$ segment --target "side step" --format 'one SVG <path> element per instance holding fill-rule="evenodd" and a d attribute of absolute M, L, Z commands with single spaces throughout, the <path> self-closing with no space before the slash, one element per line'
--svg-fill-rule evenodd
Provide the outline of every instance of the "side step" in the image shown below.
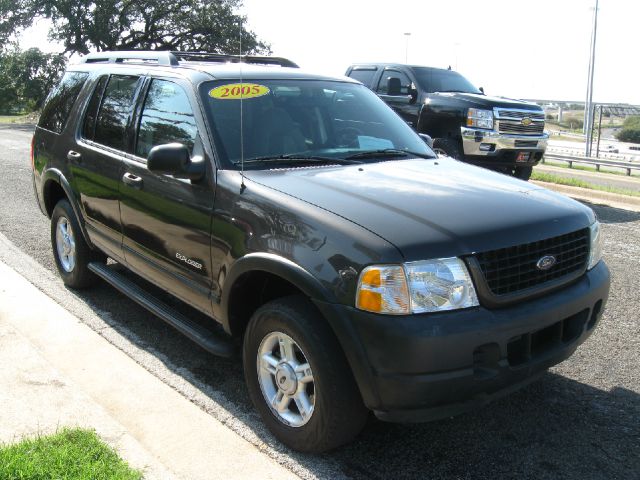
<path fill-rule="evenodd" d="M 207 351 L 217 356 L 230 357 L 234 351 L 234 347 L 230 337 L 226 338 L 222 335 L 204 328 L 153 296 L 127 278 L 108 266 L 98 262 L 92 262 L 87 266 L 90 270 L 143 307 L 147 309 L 164 321 L 198 344 Z"/>

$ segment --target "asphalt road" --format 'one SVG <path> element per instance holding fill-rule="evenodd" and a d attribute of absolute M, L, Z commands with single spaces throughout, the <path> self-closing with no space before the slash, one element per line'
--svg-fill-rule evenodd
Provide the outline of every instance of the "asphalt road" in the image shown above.
<path fill-rule="evenodd" d="M 240 358 L 222 359 L 209 355 L 105 284 L 88 291 L 75 292 L 65 289 L 57 278 L 49 244 L 49 223 L 36 206 L 32 189 L 29 158 L 30 131 L 0 126 L 0 259 L 9 264 L 150 371 L 204 409 L 304 478 L 406 479 L 423 478 L 491 479 L 504 478 L 549 479 L 640 479 L 640 371 L 640 214 L 611 208 L 594 206 L 604 226 L 606 258 L 612 272 L 611 296 L 599 328 L 571 359 L 552 369 L 540 381 L 481 410 L 452 419 L 426 424 L 397 425 L 371 420 L 360 437 L 352 444 L 326 455 L 301 455 L 281 447 L 264 428 L 249 402 L 243 379 Z"/>

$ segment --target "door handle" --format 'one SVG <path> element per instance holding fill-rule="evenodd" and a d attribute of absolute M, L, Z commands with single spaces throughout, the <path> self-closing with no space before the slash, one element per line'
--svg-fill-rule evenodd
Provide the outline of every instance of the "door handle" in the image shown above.
<path fill-rule="evenodd" d="M 71 150 L 67 153 L 67 158 L 69 161 L 73 161 L 77 163 L 80 163 L 82 158 L 82 155 L 78 152 Z"/>
<path fill-rule="evenodd" d="M 141 177 L 135 175 L 128 172 L 123 175 L 122 180 L 125 184 L 129 185 L 135 188 L 139 188 L 142 186 L 143 180 Z"/>

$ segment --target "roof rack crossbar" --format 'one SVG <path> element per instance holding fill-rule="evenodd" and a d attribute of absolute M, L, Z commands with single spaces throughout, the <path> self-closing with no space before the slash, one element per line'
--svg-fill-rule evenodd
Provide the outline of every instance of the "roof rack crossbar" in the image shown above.
<path fill-rule="evenodd" d="M 136 61 L 154 61 L 161 65 L 175 66 L 179 65 L 179 61 L 173 53 L 168 51 L 110 51 L 108 52 L 100 52 L 87 54 L 80 59 L 80 63 L 123 63 L 131 60 Z"/>
<path fill-rule="evenodd" d="M 174 54 L 175 58 L 194 61 L 213 62 L 246 63 L 252 64 L 277 65 L 284 67 L 299 68 L 297 64 L 288 59 L 280 57 L 237 55 L 220 54 L 216 53 L 183 51 L 173 51 L 169 53 Z"/>

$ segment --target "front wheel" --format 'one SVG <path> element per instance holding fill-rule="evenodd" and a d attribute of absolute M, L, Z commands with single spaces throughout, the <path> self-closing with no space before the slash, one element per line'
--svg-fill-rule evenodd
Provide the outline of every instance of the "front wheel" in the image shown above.
<path fill-rule="evenodd" d="M 533 167 L 529 166 L 530 167 L 516 167 L 514 171 L 514 176 L 522 180 L 527 181 L 529 180 L 532 174 Z"/>
<path fill-rule="evenodd" d="M 449 138 L 437 138 L 433 140 L 433 150 L 439 155 L 444 155 L 458 160 L 462 160 L 464 156 L 463 152 L 459 144 L 456 140 Z"/>
<path fill-rule="evenodd" d="M 243 345 L 243 356 L 245 377 L 251 399 L 266 425 L 279 440 L 292 449 L 305 452 L 322 452 L 335 448 L 352 440 L 361 430 L 369 413 L 364 406 L 347 361 L 331 329 L 309 300 L 295 296 L 269 302 L 255 312 L 246 330 Z"/>

